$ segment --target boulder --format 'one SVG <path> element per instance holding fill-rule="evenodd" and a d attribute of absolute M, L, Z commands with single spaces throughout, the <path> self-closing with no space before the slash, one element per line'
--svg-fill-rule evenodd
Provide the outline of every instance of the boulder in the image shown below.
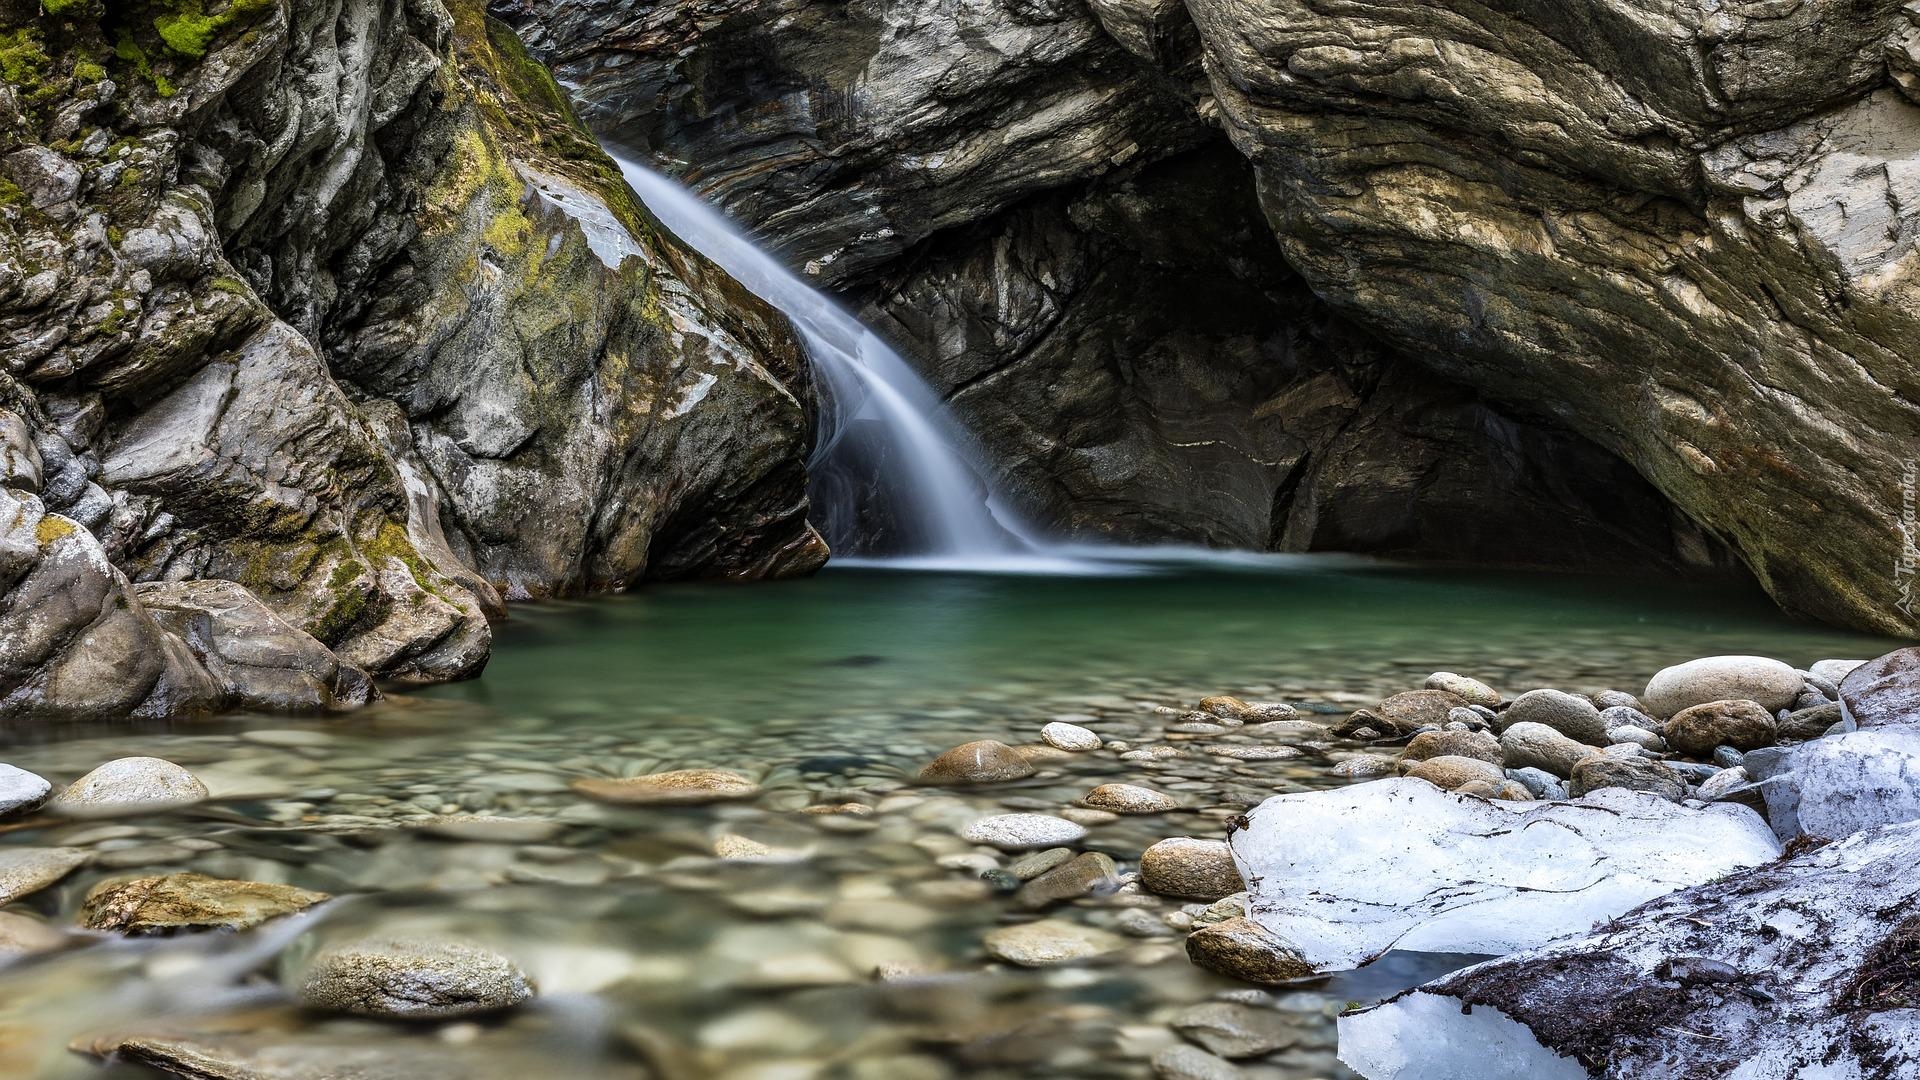
<path fill-rule="evenodd" d="M 359 707 L 378 695 L 367 673 L 342 660 L 311 635 L 280 618 L 243 586 L 227 580 L 146 582 L 133 588 L 157 623 L 184 641 L 223 693 L 222 707 L 271 712 L 327 712 Z"/>
<path fill-rule="evenodd" d="M 1152 893 L 1163 896 L 1212 901 L 1241 891 L 1246 887 L 1228 844 L 1221 840 L 1175 837 L 1161 840 L 1147 848 L 1140 858 L 1141 883 Z"/>
<path fill-rule="evenodd" d="M 1229 1059 L 1260 1057 L 1294 1044 L 1301 1037 L 1299 1022 L 1281 1010 L 1236 1002 L 1212 1001 L 1192 1007 L 1174 1017 L 1171 1023 L 1174 1030 L 1211 1053 Z"/>
<path fill-rule="evenodd" d="M 1608 723 L 1588 699 L 1550 689 L 1538 689 L 1520 695 L 1500 714 L 1498 725 L 1502 731 L 1515 724 L 1528 723 L 1543 725 L 1579 742 L 1595 746 L 1606 746 Z"/>
<path fill-rule="evenodd" d="M 268 920 L 304 910 L 329 898 L 327 894 L 274 883 L 220 879 L 197 873 L 177 873 L 168 875 L 103 881 L 90 890 L 83 901 L 79 924 L 86 929 L 138 936 L 189 930 L 247 930 Z"/>
<path fill-rule="evenodd" d="M 1739 750 L 1749 750 L 1772 744 L 1778 734 L 1774 716 L 1759 704 L 1750 700 L 1716 700 L 1683 709 L 1667 721 L 1664 737 L 1675 752 L 1702 759 L 1711 756 L 1717 747 L 1729 746 Z"/>
<path fill-rule="evenodd" d="M 523 970 L 503 955 L 471 942 L 434 938 L 371 938 L 329 945 L 315 953 L 306 963 L 298 980 L 296 997 L 309 1008 L 387 1019 L 440 1020 L 493 1012 L 516 1006 L 533 995 L 535 989 Z"/>
<path fill-rule="evenodd" d="M 1370 709 L 1357 710 L 1344 722 L 1332 730 L 1335 735 L 1348 735 L 1370 726 L 1384 735 L 1406 734 L 1422 727 L 1445 727 L 1450 709 L 1466 706 L 1466 700 L 1447 691 L 1424 689 L 1393 695 Z"/>
<path fill-rule="evenodd" d="M 1024 967 L 1045 967 L 1092 958 L 1120 949 L 1126 945 L 1125 938 L 1097 928 L 1064 920 L 1044 919 L 1039 921 L 996 928 L 985 935 L 983 941 L 987 954 L 992 958 Z"/>
<path fill-rule="evenodd" d="M 1126 815 L 1143 815 L 1169 812 L 1179 808 L 1179 801 L 1163 793 L 1141 786 L 1117 783 L 1099 785 L 1089 791 L 1082 800 L 1087 806 Z"/>
<path fill-rule="evenodd" d="M 1424 780 L 1446 790 L 1454 790 L 1475 782 L 1490 785 L 1492 790 L 1500 790 L 1508 781 L 1500 765 L 1477 758 L 1457 756 L 1440 756 L 1415 763 L 1406 773 L 1408 777 Z"/>
<path fill-rule="evenodd" d="M 1435 672 L 1426 679 L 1424 689 L 1443 691 L 1459 697 L 1469 705 L 1477 705 L 1487 708 L 1494 708 L 1500 705 L 1503 699 L 1499 693 L 1478 680 L 1450 672 Z"/>
<path fill-rule="evenodd" d="M 1035 770 L 1027 758 L 1005 744 L 994 740 L 980 740 L 967 743 L 943 752 L 921 770 L 919 778 L 922 783 L 945 785 L 967 785 L 1003 782 L 1032 776 Z"/>
<path fill-rule="evenodd" d="M 1692 706 L 1733 699 L 1752 700 L 1768 711 L 1788 707 L 1801 692 L 1805 681 L 1792 667 L 1777 660 L 1762 657 L 1733 655 L 1703 658 L 1663 669 L 1650 680 L 1642 699 L 1650 713 L 1664 720 Z"/>
<path fill-rule="evenodd" d="M 1228 842 L 1250 890 L 1249 916 L 1299 950 L 1316 971 L 1343 970 L 1369 961 L 1390 948 L 1423 951 L 1504 953 L 1580 932 L 1653 897 L 1775 858 L 1780 844 L 1760 816 L 1743 806 L 1720 804 L 1690 810 L 1645 793 L 1606 787 L 1575 803 L 1488 803 L 1402 777 L 1332 790 L 1274 796 L 1247 814 L 1245 827 L 1234 830 Z"/>
<path fill-rule="evenodd" d="M 1259 923 L 1245 917 L 1235 916 L 1202 927 L 1187 937 L 1186 950 L 1192 963 L 1213 972 L 1259 985 L 1277 985 L 1316 974 L 1316 969 L 1297 947 Z"/>
<path fill-rule="evenodd" d="M 1663 737 L 1648 729 L 1634 724 L 1608 728 L 1607 735 L 1608 745 L 1631 743 L 1653 752 L 1663 751 L 1668 747 Z"/>
<path fill-rule="evenodd" d="M 51 789 L 51 783 L 43 777 L 8 764 L 0 763 L 0 817 L 24 813 L 38 808 L 46 801 Z"/>
<path fill-rule="evenodd" d="M 90 860 L 92 854 L 81 849 L 65 847 L 0 847 L 0 904 L 6 904 L 53 884 Z"/>
<path fill-rule="evenodd" d="M 1878 829 L 1652 900 L 1588 935 L 1481 963 L 1340 1019 L 1340 1057 L 1370 1080 L 1415 1080 L 1442 1076 L 1611 1077 L 1724 1077 L 1753 1080 L 1823 1077 L 1835 1080 L 1871 1080 L 1920 1074 L 1920 1009 L 1914 1008 L 1913 954 L 1920 914 L 1920 822 Z"/>
<path fill-rule="evenodd" d="M 1865 660 L 1839 659 L 1823 659 L 1810 665 L 1808 672 L 1838 687 L 1854 670 L 1869 662 Z"/>
<path fill-rule="evenodd" d="M 1575 766 L 1582 760 L 1600 752 L 1593 747 L 1579 742 L 1548 726 L 1532 723 L 1520 723 L 1509 726 L 1500 736 L 1503 764 L 1510 769 L 1537 768 L 1562 778 L 1570 777 Z"/>
<path fill-rule="evenodd" d="M 1844 706 L 1835 702 L 1797 710 L 1776 718 L 1776 738 L 1779 743 L 1796 743 L 1821 738 L 1837 726 L 1846 722 Z"/>
<path fill-rule="evenodd" d="M 1497 764 L 1503 760 L 1498 738 L 1486 731 L 1443 730 L 1423 732 L 1413 737 L 1399 757 L 1403 767 L 1409 763 L 1445 756 L 1468 757 Z"/>
<path fill-rule="evenodd" d="M 1653 794 L 1672 802 L 1679 802 L 1687 797 L 1688 787 L 1686 780 L 1671 768 L 1656 760 L 1602 756 L 1587 759 L 1576 765 L 1571 776 L 1570 793 L 1575 799 L 1603 788 L 1620 788 Z"/>
<path fill-rule="evenodd" d="M 1855 723 L 1862 729 L 1920 723 L 1920 645 L 1895 651 L 1859 665 L 1839 681 L 1840 696 Z"/>
<path fill-rule="evenodd" d="M 1920 820 L 1920 729 L 1904 725 L 1851 732 L 1803 743 L 1788 750 L 1783 759 L 1744 770 L 1756 780 L 1774 831 L 1784 839 L 1805 835 L 1835 840 L 1869 828 Z"/>
<path fill-rule="evenodd" d="M 1117 868 L 1110 856 L 1095 852 L 1083 853 L 1028 880 L 1013 895 L 1013 905 L 1028 910 L 1040 910 L 1059 903 L 1084 897 L 1104 887 L 1110 889 L 1117 886 Z"/>
<path fill-rule="evenodd" d="M 1085 752 L 1099 749 L 1103 744 L 1101 737 L 1090 729 L 1065 722 L 1050 722 L 1041 728 L 1041 738 L 1049 745 L 1061 750 L 1072 752 Z"/>
<path fill-rule="evenodd" d="M 968 823 L 960 832 L 962 838 L 972 843 L 989 845 L 1007 851 L 1017 851 L 1075 843 L 1087 836 L 1085 827 L 1065 819 L 1044 814 L 1016 813 L 988 817 Z"/>
<path fill-rule="evenodd" d="M 49 810 L 71 816 L 101 816 L 167 809 L 190 805 L 205 799 L 210 795 L 204 784 L 183 767 L 159 758 L 141 756 L 117 759 L 99 766 L 67 787 L 48 804 Z"/>

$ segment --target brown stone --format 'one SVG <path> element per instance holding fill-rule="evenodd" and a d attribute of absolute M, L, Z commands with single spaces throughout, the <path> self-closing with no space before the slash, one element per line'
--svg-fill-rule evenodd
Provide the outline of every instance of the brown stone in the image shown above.
<path fill-rule="evenodd" d="M 1717 746 L 1728 745 L 1743 751 L 1773 744 L 1777 734 L 1774 717 L 1757 702 L 1736 699 L 1710 702 L 1681 710 L 1667 722 L 1664 735 L 1672 749 L 1687 756 L 1705 759 Z"/>
<path fill-rule="evenodd" d="M 1441 730 L 1425 732 L 1414 736 L 1400 756 L 1401 763 L 1414 762 L 1445 756 L 1469 757 L 1496 764 L 1501 763 L 1502 757 L 1498 737 L 1489 732 L 1480 731 Z"/>
<path fill-rule="evenodd" d="M 187 930 L 245 930 L 280 916 L 298 912 L 330 898 L 328 894 L 280 884 L 218 878 L 191 872 L 102 882 L 87 893 L 80 915 L 80 925 L 87 929 L 135 935 L 159 934 Z"/>
<path fill-rule="evenodd" d="M 691 805 L 749 799 L 757 796 L 761 790 L 758 785 L 744 777 L 728 771 L 711 769 L 685 769 L 622 779 L 580 778 L 571 783 L 572 789 L 581 794 L 606 802 L 634 805 Z"/>
<path fill-rule="evenodd" d="M 1024 778 L 1033 775 L 1035 770 L 1026 757 L 1008 745 L 994 740 L 979 740 L 955 747 L 941 754 L 923 768 L 919 775 L 920 782 L 930 784 L 961 785 L 993 783 Z"/>
<path fill-rule="evenodd" d="M 1316 974 L 1297 949 L 1248 918 L 1235 917 L 1198 929 L 1186 939 L 1186 950 L 1193 963 L 1210 971 L 1259 985 L 1277 985 Z"/>

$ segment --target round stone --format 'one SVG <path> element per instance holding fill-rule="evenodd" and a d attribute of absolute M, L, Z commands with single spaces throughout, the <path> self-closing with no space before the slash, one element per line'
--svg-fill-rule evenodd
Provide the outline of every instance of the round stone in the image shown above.
<path fill-rule="evenodd" d="M 1770 745 L 1776 737 L 1776 724 L 1773 715 L 1759 703 L 1749 700 L 1726 700 L 1708 702 L 1683 709 L 1666 723 L 1666 741 L 1676 752 L 1700 759 L 1712 754 L 1716 747 L 1727 746 L 1744 751 Z"/>
<path fill-rule="evenodd" d="M 72 816 L 106 815 L 172 808 L 200 802 L 210 795 L 203 783 L 185 768 L 161 758 L 138 756 L 109 761 L 81 777 L 52 800 L 48 808 Z"/>
<path fill-rule="evenodd" d="M 1125 938 L 1097 928 L 1063 920 L 1045 919 L 1039 921 L 997 928 L 987 933 L 983 940 L 987 953 L 995 959 L 1025 967 L 1044 967 L 1095 957 L 1122 948 L 1126 943 Z"/>
<path fill-rule="evenodd" d="M 979 740 L 955 747 L 941 754 L 923 768 L 919 776 L 921 782 L 931 784 L 963 785 L 1001 782 L 1033 776 L 1035 770 L 1027 758 L 1006 744 L 993 740 Z"/>
<path fill-rule="evenodd" d="M 1201 928 L 1187 937 L 1186 946 L 1189 957 L 1196 965 L 1219 974 L 1261 985 L 1274 985 L 1316 974 L 1297 949 L 1246 917 L 1233 917 Z"/>
<path fill-rule="evenodd" d="M 1074 843 L 1086 837 L 1085 827 L 1065 819 L 1048 815 L 1028 813 L 1016 813 L 989 817 L 974 821 L 965 826 L 960 835 L 969 842 L 987 845 L 1010 851 L 1050 847 Z"/>
<path fill-rule="evenodd" d="M 1408 772 L 1406 776 L 1424 780 L 1446 790 L 1453 790 L 1476 781 L 1490 785 L 1492 791 L 1499 791 L 1508 781 L 1502 766 L 1480 759 L 1461 756 L 1441 756 L 1417 762 Z"/>
<path fill-rule="evenodd" d="M 1120 783 L 1111 783 L 1095 787 L 1084 796 L 1083 801 L 1087 806 L 1121 814 L 1136 815 L 1165 813 L 1179 808 L 1177 800 L 1163 793 L 1144 787 Z"/>
<path fill-rule="evenodd" d="M 41 776 L 5 763 L 0 763 L 0 817 L 32 810 L 44 803 L 51 791 L 51 783 Z"/>
<path fill-rule="evenodd" d="M 1802 676 L 1789 665 L 1766 657 L 1733 655 L 1703 658 L 1663 669 L 1651 679 L 1642 698 L 1648 711 L 1658 718 L 1669 718 L 1689 707 L 1718 701 L 1742 699 L 1754 701 L 1769 712 L 1790 706 L 1806 684 Z"/>
<path fill-rule="evenodd" d="M 1570 788 L 1572 796 L 1576 798 L 1601 788 L 1616 787 L 1651 793 L 1673 802 L 1679 802 L 1687 796 L 1688 786 L 1684 778 L 1661 762 L 1644 758 L 1620 758 L 1601 755 L 1588 758 L 1577 764 L 1572 773 Z"/>
<path fill-rule="evenodd" d="M 1463 730 L 1427 731 L 1414 736 L 1400 756 L 1401 763 L 1417 762 L 1445 756 L 1467 757 L 1498 764 L 1502 758 L 1498 739 L 1492 733 Z"/>
<path fill-rule="evenodd" d="M 1139 865 L 1142 884 L 1151 892 L 1163 896 L 1213 901 L 1240 891 L 1246 887 L 1226 841 L 1186 837 L 1175 837 L 1161 840 L 1150 846 L 1141 856 Z"/>
<path fill-rule="evenodd" d="M 1456 695 L 1468 703 L 1490 708 L 1498 706 L 1503 699 L 1499 693 L 1480 681 L 1454 673 L 1441 671 L 1430 675 L 1424 685 L 1426 689 L 1442 691 Z"/>
<path fill-rule="evenodd" d="M 1063 751 L 1078 752 L 1098 750 L 1104 743 L 1097 733 L 1078 725 L 1055 721 L 1047 724 L 1041 730 L 1041 738 L 1048 744 Z"/>
<path fill-rule="evenodd" d="M 1587 757 L 1599 753 L 1595 748 L 1576 741 L 1548 726 L 1535 723 L 1518 723 L 1507 727 L 1500 737 L 1504 766 L 1510 769 L 1538 768 L 1562 778 L 1570 777 L 1575 766 Z"/>
<path fill-rule="evenodd" d="M 358 1015 L 397 1019 L 441 1019 L 491 1012 L 517 1005 L 533 995 L 531 980 L 511 960 L 491 950 L 466 942 L 435 939 L 368 939 L 326 947 L 309 961 L 296 996 L 308 1007 Z"/>
<path fill-rule="evenodd" d="M 1550 689 L 1540 689 L 1519 695 L 1500 717 L 1500 727 L 1504 728 L 1519 723 L 1532 723 L 1547 726 L 1574 740 L 1591 745 L 1605 745 L 1607 724 L 1598 710 L 1588 699 Z"/>

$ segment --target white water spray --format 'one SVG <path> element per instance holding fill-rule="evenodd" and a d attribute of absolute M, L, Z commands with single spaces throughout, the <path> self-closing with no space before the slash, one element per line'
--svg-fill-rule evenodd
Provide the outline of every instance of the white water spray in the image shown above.
<path fill-rule="evenodd" d="M 978 562 L 998 564 L 1040 548 L 1034 532 L 1003 506 L 993 505 L 981 478 L 984 474 L 932 389 L 901 356 L 829 298 L 821 294 L 749 240 L 723 215 L 671 180 L 617 154 L 613 156 L 638 196 L 669 229 L 791 320 L 827 389 L 832 418 L 816 449 L 814 465 L 818 468 L 855 421 L 872 425 L 882 463 L 898 473 L 889 486 L 895 496 L 891 510 L 901 531 L 911 538 L 913 561 L 961 565 Z"/>

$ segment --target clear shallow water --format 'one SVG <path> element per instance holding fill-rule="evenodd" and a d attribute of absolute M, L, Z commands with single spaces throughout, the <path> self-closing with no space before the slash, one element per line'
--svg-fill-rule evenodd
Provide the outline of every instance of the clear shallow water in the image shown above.
<path fill-rule="evenodd" d="M 0 844 L 83 846 L 94 862 L 12 907 L 70 926 L 87 887 L 110 875 L 189 870 L 326 889 L 343 900 L 252 933 L 127 942 L 78 938 L 69 950 L 0 969 L 0 1076 L 99 1075 L 68 1041 L 106 1031 L 188 1032 L 226 1056 L 337 1064 L 356 1054 L 399 1065 L 396 1075 L 765 1077 L 1146 1076 L 1151 1053 L 1180 1040 L 1169 1025 L 1194 1005 L 1247 989 L 1191 968 L 1175 935 L 1140 937 L 1181 904 L 1122 892 L 1051 913 L 1119 933 L 1124 945 L 1089 963 L 1031 972 L 988 963 L 979 941 L 993 927 L 1028 918 L 980 881 L 955 830 L 984 813 L 1065 807 L 1096 783 L 1126 779 L 1175 794 L 1185 810 L 1093 827 L 1086 846 L 1130 863 L 1162 835 L 1221 836 L 1225 819 L 1269 793 L 1342 783 L 1328 768 L 1360 747 L 1329 739 L 1295 739 L 1296 758 L 1248 763 L 1206 753 L 1249 736 L 1170 737 L 1154 708 L 1226 691 L 1338 714 L 1452 668 L 1514 693 L 1537 686 L 1637 689 L 1661 665 L 1717 652 L 1757 652 L 1804 664 L 1828 656 L 1874 656 L 1894 644 L 1783 620 L 1756 596 L 1671 583 L 1434 571 L 1319 557 L 1153 566 L 1130 561 L 1093 576 L 950 574 L 836 567 L 809 582 L 658 588 L 631 597 L 517 608 L 481 681 L 409 694 L 357 715 L 326 720 L 247 718 L 137 730 L 41 729 L 9 733 L 1 758 L 63 782 L 112 757 L 155 753 L 194 768 L 217 798 L 193 809 L 97 822 L 30 821 L 0 835 Z M 542 985 L 535 1006 L 486 1022 L 403 1027 L 321 1018 L 289 1008 L 274 975 L 328 936 L 422 928 L 474 937 L 512 953 Z M 1071 716 L 1112 738 L 1182 747 L 1187 757 L 1137 764 L 1103 751 L 1048 763 L 1028 781 L 960 792 L 914 786 L 912 772 L 939 750 L 976 737 L 1026 743 L 1053 716 Z M 1250 1076 L 1334 1078 L 1332 1013 L 1444 970 L 1447 960 L 1399 958 L 1387 966 L 1251 1001 L 1284 1017 L 1292 1045 L 1247 1065 Z M 573 795 L 567 780 L 694 766 L 731 767 L 766 786 L 755 803 L 669 810 L 608 807 Z M 775 847 L 792 861 L 734 863 L 712 857 L 716 838 L 730 833 Z M 878 809 L 865 817 L 800 813 L 803 807 L 854 801 Z M 458 826 L 465 813 L 527 820 Z"/>

